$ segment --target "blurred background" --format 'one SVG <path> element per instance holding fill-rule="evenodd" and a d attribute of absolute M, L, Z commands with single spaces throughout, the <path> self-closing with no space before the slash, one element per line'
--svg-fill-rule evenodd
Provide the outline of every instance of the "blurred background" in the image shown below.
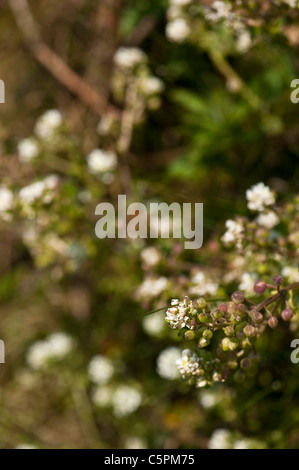
<path fill-rule="evenodd" d="M 200 268 L 205 276 L 199 295 L 219 293 L 217 279 L 225 267 L 218 239 L 228 218 L 246 214 L 245 190 L 262 180 L 284 199 L 299 190 L 299 106 L 290 102 L 291 81 L 298 77 L 299 18 L 296 2 L 224 2 L 176 0 L 50 0 L 2 0 L 0 8 L 0 77 L 5 83 L 5 104 L 0 104 L 0 305 L 0 337 L 6 344 L 5 364 L 0 364 L 0 447 L 5 448 L 174 448 L 238 447 L 299 448 L 298 368 L 289 361 L 290 335 L 277 331 L 275 343 L 266 335 L 261 346 L 262 358 L 258 374 L 245 383 L 228 382 L 206 390 L 195 390 L 180 381 L 173 366 L 181 340 L 164 326 L 163 313 L 147 314 L 167 305 L 172 298 L 183 297 L 187 280 Z M 95 235 L 95 206 L 106 200 L 117 206 L 117 194 L 126 194 L 128 202 L 204 202 L 204 246 L 199 250 L 183 250 L 183 241 L 162 239 L 152 240 L 97 239 Z"/>

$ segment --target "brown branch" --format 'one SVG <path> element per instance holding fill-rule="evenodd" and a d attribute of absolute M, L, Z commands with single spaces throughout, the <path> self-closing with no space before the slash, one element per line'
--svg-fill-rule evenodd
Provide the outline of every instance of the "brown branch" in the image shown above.
<path fill-rule="evenodd" d="M 118 110 L 110 105 L 108 106 L 106 100 L 98 94 L 96 90 L 87 83 L 78 75 L 50 48 L 45 44 L 41 38 L 38 27 L 31 13 L 27 0 L 8 0 L 9 5 L 14 16 L 16 22 L 23 36 L 27 46 L 31 51 L 36 60 L 45 68 L 61 83 L 71 92 L 79 98 L 85 104 L 101 116 L 107 111 L 111 114 L 118 115 Z"/>

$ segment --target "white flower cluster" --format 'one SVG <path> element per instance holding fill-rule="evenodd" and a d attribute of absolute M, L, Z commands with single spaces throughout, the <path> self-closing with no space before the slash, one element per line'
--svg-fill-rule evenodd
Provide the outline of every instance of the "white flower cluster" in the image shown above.
<path fill-rule="evenodd" d="M 46 366 L 50 360 L 58 360 L 62 359 L 69 354 L 72 350 L 74 346 L 74 341 L 69 335 L 62 332 L 58 332 L 49 336 L 44 340 L 38 341 L 32 345 L 29 349 L 27 353 L 26 358 L 28 364 L 32 369 L 39 370 Z"/>
<path fill-rule="evenodd" d="M 115 153 L 111 151 L 105 151 L 101 149 L 94 149 L 87 157 L 87 163 L 89 172 L 96 175 L 113 171 L 117 166 L 117 157 Z"/>
<path fill-rule="evenodd" d="M 8 188 L 4 186 L 0 186 L 0 217 L 1 219 L 6 221 L 10 221 L 12 217 L 10 213 L 8 212 L 13 208 L 14 202 L 14 196 L 12 192 Z"/>
<path fill-rule="evenodd" d="M 143 282 L 138 288 L 136 292 L 136 295 L 137 299 L 142 300 L 149 300 L 155 297 L 157 297 L 165 291 L 167 287 L 168 283 L 168 281 L 166 277 L 160 276 L 162 277 L 157 278 L 151 277 L 146 278 Z"/>
<path fill-rule="evenodd" d="M 175 18 L 175 19 L 169 22 L 168 23 L 166 27 L 166 35 L 169 40 L 173 42 L 176 42 L 181 43 L 185 41 L 189 35 L 191 31 L 191 29 L 187 22 L 184 18 Z"/>
<path fill-rule="evenodd" d="M 234 243 L 236 243 L 238 247 L 243 239 L 244 229 L 243 224 L 239 221 L 231 220 L 227 220 L 225 225 L 227 230 L 224 234 L 221 239 L 224 244 L 228 245 Z"/>
<path fill-rule="evenodd" d="M 208 444 L 208 448 L 211 449 L 231 449 L 232 447 L 232 437 L 230 432 L 226 429 L 216 429 L 212 434 L 209 440 Z"/>
<path fill-rule="evenodd" d="M 186 327 L 190 329 L 194 329 L 196 323 L 195 316 L 197 315 L 197 311 L 194 307 L 192 301 L 186 298 L 181 302 L 177 299 L 172 299 L 171 303 L 171 307 L 167 309 L 165 320 L 171 328 L 176 329 L 180 329 Z"/>
<path fill-rule="evenodd" d="M 153 76 L 149 76 L 147 77 L 141 77 L 138 82 L 139 90 L 141 93 L 147 96 L 150 96 L 159 94 L 163 91 L 165 87 L 163 81 L 157 77 Z"/>
<path fill-rule="evenodd" d="M 189 289 L 189 294 L 192 295 L 201 296 L 209 294 L 211 295 L 215 295 L 217 291 L 219 286 L 216 282 L 213 282 L 207 278 L 203 272 L 199 271 L 191 277 L 191 283 L 193 284 Z"/>
<path fill-rule="evenodd" d="M 273 191 L 267 186 L 262 182 L 261 182 L 252 187 L 246 191 L 246 197 L 248 202 L 248 206 L 249 210 L 253 211 L 257 211 L 261 212 L 265 210 L 265 208 L 274 204 L 275 202 L 275 195 Z"/>
<path fill-rule="evenodd" d="M 136 411 L 141 405 L 143 396 L 138 387 L 134 385 L 128 385 L 122 384 L 115 388 L 104 386 L 105 387 L 100 386 L 93 391 L 92 399 L 97 406 L 102 407 L 108 407 L 112 406 L 113 412 L 116 417 L 119 418 L 129 415 Z"/>
<path fill-rule="evenodd" d="M 111 378 L 114 375 L 115 369 L 113 362 L 110 359 L 103 355 L 95 355 L 91 360 L 88 366 L 88 373 L 90 378 L 94 383 L 101 384 L 106 384 Z"/>
<path fill-rule="evenodd" d="M 19 192 L 19 199 L 22 205 L 27 206 L 25 205 L 30 205 L 37 201 L 39 201 L 45 204 L 51 203 L 54 197 L 54 192 L 57 187 L 59 183 L 59 177 L 54 174 L 48 176 L 42 180 L 33 183 L 29 185 L 22 188 Z"/>
<path fill-rule="evenodd" d="M 20 141 L 18 145 L 18 150 L 19 158 L 20 162 L 25 163 L 27 163 L 34 159 L 38 156 L 39 152 L 39 147 L 38 143 L 35 138 L 30 137 L 32 138 L 26 138 Z"/>
<path fill-rule="evenodd" d="M 178 370 L 177 361 L 179 361 L 181 357 L 181 350 L 176 347 L 168 347 L 162 351 L 159 355 L 157 359 L 157 371 L 160 376 L 168 380 L 173 380 L 178 379 L 180 375 Z"/>
<path fill-rule="evenodd" d="M 183 379 L 190 378 L 196 378 L 196 387 L 199 388 L 205 387 L 208 383 L 207 380 L 201 378 L 203 372 L 201 368 L 200 361 L 201 361 L 199 357 L 189 349 L 184 349 L 181 356 L 177 361 L 177 366 L 180 373 Z"/>
<path fill-rule="evenodd" d="M 124 445 L 124 449 L 136 449 L 134 450 L 141 449 L 147 449 L 147 445 L 146 441 L 138 436 L 130 436 L 126 438 Z"/>
<path fill-rule="evenodd" d="M 209 390 L 201 390 L 199 394 L 198 398 L 201 405 L 204 409 L 209 410 L 215 407 L 220 402 L 221 398 L 215 391 Z"/>

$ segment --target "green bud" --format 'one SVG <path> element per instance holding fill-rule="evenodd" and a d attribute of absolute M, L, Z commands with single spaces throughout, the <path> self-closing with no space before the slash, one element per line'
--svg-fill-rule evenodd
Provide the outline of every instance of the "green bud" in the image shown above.
<path fill-rule="evenodd" d="M 202 334 L 205 339 L 211 339 L 213 335 L 212 331 L 208 329 L 207 329 L 202 333 L 204 334 Z"/>
<path fill-rule="evenodd" d="M 224 314 L 220 309 L 216 309 L 213 313 L 214 318 L 217 320 L 221 319 L 222 318 Z"/>
<path fill-rule="evenodd" d="M 236 324 L 240 322 L 241 321 L 241 317 L 239 315 L 235 313 L 236 314 L 232 314 L 230 317 L 230 319 L 231 323 Z"/>
<path fill-rule="evenodd" d="M 196 299 L 198 300 L 196 301 L 199 308 L 201 309 L 205 308 L 207 304 L 206 300 L 202 297 L 198 298 L 200 299 Z"/>
<path fill-rule="evenodd" d="M 229 361 L 227 364 L 230 369 L 232 369 L 232 370 L 237 368 L 238 366 L 238 362 L 236 361 Z"/>
<path fill-rule="evenodd" d="M 198 346 L 201 348 L 207 347 L 210 343 L 210 341 L 209 340 L 202 337 L 199 341 Z"/>
<path fill-rule="evenodd" d="M 255 327 L 251 326 L 252 325 L 247 325 L 243 330 L 244 334 L 248 337 L 254 337 L 256 335 L 256 331 Z"/>
<path fill-rule="evenodd" d="M 184 337 L 185 335 L 185 339 L 188 340 L 193 340 L 195 338 L 195 334 L 194 331 L 190 330 L 188 331 L 186 331 Z"/>
<path fill-rule="evenodd" d="M 230 326 L 225 327 L 223 330 L 226 336 L 233 336 L 234 334 L 234 326 L 232 325 L 228 325 Z"/>
<path fill-rule="evenodd" d="M 262 314 L 259 312 L 255 311 L 250 315 L 253 321 L 257 323 L 261 323 L 262 322 L 264 318 Z"/>
<path fill-rule="evenodd" d="M 198 315 L 198 320 L 203 323 L 208 323 L 210 321 L 210 317 L 207 313 L 203 312 L 199 314 Z"/>

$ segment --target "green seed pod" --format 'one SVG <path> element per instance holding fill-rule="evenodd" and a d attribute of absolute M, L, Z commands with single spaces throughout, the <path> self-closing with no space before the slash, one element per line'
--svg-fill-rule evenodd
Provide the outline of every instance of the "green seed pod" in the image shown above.
<path fill-rule="evenodd" d="M 198 320 L 203 323 L 208 323 L 210 321 L 210 317 L 207 313 L 203 312 L 199 314 L 198 315 Z"/>
<path fill-rule="evenodd" d="M 237 314 L 235 314 L 237 313 L 233 314 L 230 316 L 230 320 L 232 324 L 236 324 L 240 322 L 241 321 L 241 317 Z"/>
<path fill-rule="evenodd" d="M 247 369 L 251 366 L 251 362 L 249 358 L 243 358 L 240 363 L 242 369 Z"/>
<path fill-rule="evenodd" d="M 238 362 L 236 361 L 229 361 L 227 364 L 229 368 L 230 369 L 234 370 L 235 369 L 238 367 Z"/>
<path fill-rule="evenodd" d="M 207 304 L 206 300 L 202 297 L 200 297 L 200 298 L 196 300 L 198 307 L 201 309 L 205 308 Z"/>
<path fill-rule="evenodd" d="M 245 297 L 244 293 L 239 291 L 236 291 L 232 294 L 231 298 L 234 303 L 237 304 L 243 303 L 245 299 Z"/>
<path fill-rule="evenodd" d="M 188 340 L 193 340 L 195 338 L 195 334 L 194 331 L 190 330 L 188 331 L 186 331 L 184 337 L 185 335 L 185 339 Z"/>
<path fill-rule="evenodd" d="M 232 325 L 228 325 L 230 326 L 225 327 L 223 330 L 226 336 L 233 336 L 235 332 L 234 330 L 234 326 Z"/>
<path fill-rule="evenodd" d="M 207 329 L 203 332 L 202 336 L 206 339 L 211 339 L 213 335 L 212 331 L 208 329 Z"/>
<path fill-rule="evenodd" d="M 201 348 L 207 347 L 210 343 L 210 341 L 209 340 L 202 337 L 199 341 L 198 346 Z"/>
<path fill-rule="evenodd" d="M 256 331 L 255 327 L 251 326 L 252 325 L 247 325 L 243 330 L 243 331 L 246 336 L 251 338 L 255 336 L 256 335 Z"/>
<path fill-rule="evenodd" d="M 220 309 L 216 309 L 213 313 L 213 315 L 216 320 L 220 320 L 224 315 L 224 314 Z"/>

